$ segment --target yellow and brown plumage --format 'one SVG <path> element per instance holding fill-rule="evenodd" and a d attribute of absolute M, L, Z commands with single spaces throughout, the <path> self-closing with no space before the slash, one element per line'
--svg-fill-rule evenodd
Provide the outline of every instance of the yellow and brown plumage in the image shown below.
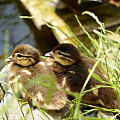
<path fill-rule="evenodd" d="M 58 110 L 62 109 L 65 105 L 67 101 L 67 98 L 65 93 L 60 91 L 56 89 L 52 89 L 53 91 L 52 93 L 50 91 L 51 89 L 36 83 L 34 83 L 34 81 L 37 77 L 38 82 L 43 82 L 44 84 L 51 85 L 52 82 L 54 86 L 53 87 L 61 88 L 60 87 L 55 81 L 55 85 L 50 79 L 51 78 L 47 78 L 47 80 L 44 80 L 44 76 L 43 78 L 39 80 L 39 76 L 42 75 L 47 76 L 51 75 L 55 80 L 57 79 L 52 71 L 45 63 L 45 61 L 40 59 L 40 53 L 38 50 L 27 44 L 26 44 L 16 47 L 12 54 L 8 59 L 7 61 L 10 62 L 9 75 L 9 83 L 13 91 L 15 92 L 16 84 L 17 86 L 18 92 L 20 93 L 21 97 L 25 99 L 29 102 L 33 104 L 35 104 L 33 100 L 32 100 L 30 96 L 34 99 L 41 108 L 45 108 L 51 110 Z M 23 88 L 26 86 L 29 86 L 27 87 L 26 87 L 29 94 L 26 93 Z M 48 98 L 46 97 L 51 96 L 51 98 L 49 102 L 48 103 L 46 102 Z M 30 84 L 31 82 L 35 84 Z M 52 95 L 47 95 L 50 94 Z"/>
<path fill-rule="evenodd" d="M 59 78 L 59 84 L 61 84 L 63 88 L 70 91 L 79 93 L 81 90 L 86 80 L 89 73 L 88 70 L 92 68 L 95 63 L 94 60 L 86 56 L 80 56 L 78 49 L 71 44 L 67 44 L 61 44 L 55 47 L 52 52 L 47 53 L 46 56 L 48 56 L 48 61 L 50 62 L 51 60 L 51 66 L 55 73 Z M 113 88 L 109 87 L 102 87 L 87 93 L 83 96 L 82 101 L 83 102 L 93 104 L 100 104 L 105 107 L 110 108 L 120 108 L 120 101 L 116 92 Z M 95 78 L 91 77 L 85 89 L 86 90 L 97 87 L 99 85 L 108 86 L 110 85 L 95 80 Z M 106 78 L 103 75 L 99 67 L 96 67 L 95 71 L 94 72 L 100 76 L 102 80 L 107 82 Z M 59 68 L 59 70 L 57 69 L 55 68 Z"/>

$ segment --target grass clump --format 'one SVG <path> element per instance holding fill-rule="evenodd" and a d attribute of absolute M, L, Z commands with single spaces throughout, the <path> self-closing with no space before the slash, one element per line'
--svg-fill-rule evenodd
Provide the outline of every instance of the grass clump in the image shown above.
<path fill-rule="evenodd" d="M 104 24 L 100 22 L 98 18 L 93 13 L 86 11 L 81 14 L 84 15 L 86 14 L 89 15 L 95 19 L 99 26 L 99 31 L 95 30 L 92 31 L 97 35 L 98 39 L 98 40 L 92 38 L 88 32 L 85 29 L 80 22 L 77 16 L 75 14 L 76 20 L 77 18 L 78 23 L 83 30 L 86 34 L 94 47 L 95 48 L 97 52 L 97 56 L 95 57 L 96 61 L 95 65 L 94 65 L 92 70 L 90 72 L 82 89 L 82 90 L 86 87 L 86 82 L 90 81 L 87 79 L 92 76 L 94 77 L 96 76 L 96 80 L 101 80 L 99 81 L 103 82 L 99 76 L 98 75 L 95 75 L 94 70 L 98 63 L 102 63 L 100 65 L 102 70 L 103 70 L 106 75 L 108 79 L 111 83 L 106 82 L 108 83 L 106 84 L 110 84 L 113 88 L 114 87 L 118 93 L 119 98 L 120 96 L 119 78 L 119 73 L 120 69 L 119 64 L 119 57 L 117 56 L 120 56 L 119 51 L 119 49 L 120 41 L 113 39 L 111 39 L 108 35 L 108 33 L 113 34 L 111 35 L 116 36 L 116 34 L 110 31 L 106 30 Z M 82 95 L 80 91 L 80 94 L 79 94 L 81 97 L 79 97 L 77 102 L 76 105 L 74 115 L 73 114 L 74 119 L 78 119 L 79 113 L 78 114 L 79 109 L 79 105 L 81 100 Z M 117 110 L 108 109 L 112 112 L 116 112 Z M 119 27 L 116 31 L 118 33 L 119 29 Z M 104 111 L 108 111 L 107 109 Z M 118 36 L 120 37 L 118 34 L 117 35 Z M 82 116 L 81 114 L 80 116 Z M 91 110 L 90 111 L 91 113 Z"/>

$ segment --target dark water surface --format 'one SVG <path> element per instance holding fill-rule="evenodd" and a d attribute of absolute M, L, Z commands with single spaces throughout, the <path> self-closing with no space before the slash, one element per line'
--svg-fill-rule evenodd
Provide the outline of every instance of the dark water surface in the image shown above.
<path fill-rule="evenodd" d="M 25 24 L 24 20 L 19 18 L 20 14 L 17 8 L 15 3 L 13 1 L 7 0 L 3 0 L 5 1 L 0 0 L 0 69 L 4 66 L 3 61 L 4 51 L 4 47 L 5 41 L 4 43 L 5 35 L 5 30 L 8 30 L 9 32 L 9 54 L 11 54 L 13 49 L 18 45 L 26 43 L 33 45 L 35 45 L 34 38 L 34 37 L 31 31 L 27 25 Z"/>

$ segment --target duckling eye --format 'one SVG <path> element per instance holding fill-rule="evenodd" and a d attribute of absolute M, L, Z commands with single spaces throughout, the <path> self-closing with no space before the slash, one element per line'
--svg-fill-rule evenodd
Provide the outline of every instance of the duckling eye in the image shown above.
<path fill-rule="evenodd" d="M 17 57 L 22 57 L 22 55 L 21 54 L 17 54 Z"/>
<path fill-rule="evenodd" d="M 59 53 L 57 54 L 62 55 L 60 51 L 57 52 Z"/>

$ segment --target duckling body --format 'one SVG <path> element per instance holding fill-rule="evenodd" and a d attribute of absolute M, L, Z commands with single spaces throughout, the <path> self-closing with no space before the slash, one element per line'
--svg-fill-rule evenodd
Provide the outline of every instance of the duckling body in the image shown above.
<path fill-rule="evenodd" d="M 59 45 L 55 48 L 53 50 L 50 54 L 52 55 L 48 56 L 50 55 L 45 55 L 53 58 L 50 58 L 53 63 L 51 66 L 57 76 L 60 76 L 59 81 L 59 82 L 66 90 L 79 93 L 81 90 L 86 80 L 89 73 L 88 70 L 92 68 L 95 63 L 91 58 L 84 56 L 80 56 L 78 53 L 80 52 L 75 48 L 73 48 L 73 45 L 69 44 L 63 44 Z M 120 108 L 120 101 L 116 92 L 113 88 L 107 87 L 101 87 L 85 94 L 82 99 L 82 102 L 93 104 L 100 104 L 105 107 L 110 108 Z M 91 77 L 85 89 L 86 90 L 97 87 L 98 85 L 109 86 L 111 85 L 105 84 L 96 80 L 92 77 Z M 99 75 L 102 79 L 103 81 L 107 81 L 100 69 L 101 68 L 97 67 L 94 72 Z M 54 68 L 58 67 L 58 65 L 61 70 L 61 72 L 59 72 Z M 63 56 L 58 55 L 58 56 L 55 54 L 59 52 L 58 51 L 62 53 Z M 64 62 L 68 60 L 69 61 L 67 63 L 63 63 L 64 58 L 65 59 L 66 59 Z M 73 53 L 77 51 L 76 55 Z M 70 60 L 71 57 L 74 60 Z M 56 60 L 56 57 L 59 57 L 59 59 L 57 58 Z M 68 63 L 71 61 L 71 62 L 69 65 Z M 67 58 L 66 54 L 67 56 L 68 54 L 68 59 Z M 77 55 L 76 60 L 75 57 Z M 65 58 L 64 56 L 65 53 Z M 69 50 L 68 49 L 69 46 Z M 68 51 L 70 50 L 70 52 Z M 60 60 L 61 58 L 62 60 Z M 55 60 L 52 60 L 53 59 Z M 72 62 L 73 61 L 75 62 Z"/>
<path fill-rule="evenodd" d="M 62 109 L 65 105 L 67 101 L 67 98 L 65 93 L 60 91 L 56 89 L 53 89 L 43 86 L 40 84 L 34 83 L 34 84 L 30 84 L 31 82 L 33 83 L 36 78 L 38 79 L 38 82 L 41 82 L 48 85 L 54 85 L 53 88 L 55 87 L 60 88 L 56 81 L 54 83 L 54 79 L 55 81 L 57 79 L 51 69 L 46 65 L 45 61 L 40 59 L 40 54 L 38 50 L 29 45 L 25 44 L 26 45 L 17 46 L 13 52 L 12 57 L 10 57 L 8 61 L 10 62 L 9 77 L 9 83 L 13 91 L 15 92 L 16 86 L 17 85 L 18 92 L 20 93 L 21 97 L 25 99 L 30 103 L 34 105 L 36 104 L 33 102 L 36 101 L 38 105 L 42 108 L 44 108 L 50 110 L 58 110 Z M 50 79 L 50 78 L 44 80 L 44 76 L 43 78 L 39 80 L 39 76 L 42 76 L 40 75 L 46 76 L 50 75 L 54 78 L 53 82 Z M 27 85 L 28 85 L 28 87 L 24 89 L 26 89 L 28 93 L 27 94 L 23 88 Z M 47 103 L 48 96 L 51 97 L 50 101 Z M 34 101 L 32 100 L 33 97 Z M 52 90 L 52 93 L 50 91 Z M 50 95 L 49 95 L 50 93 L 52 94 Z"/>
<path fill-rule="evenodd" d="M 67 69 L 66 76 L 66 85 L 70 91 L 75 92 L 80 92 L 83 86 L 86 79 L 87 79 L 88 75 L 89 74 L 88 69 L 92 69 L 92 68 L 94 64 L 94 62 L 92 61 L 90 62 L 88 57 L 81 57 L 81 60 L 79 62 Z M 86 93 L 83 97 L 82 100 L 82 102 L 93 104 L 101 104 L 101 105 L 106 107 L 109 108 L 120 108 L 120 102 L 118 97 L 117 94 L 113 88 L 109 88 L 101 87 L 101 88 L 94 90 L 91 92 Z M 85 89 L 85 90 L 89 90 L 90 89 L 95 88 L 99 85 L 105 86 L 109 86 L 110 85 L 106 84 L 100 82 L 96 80 L 92 77 L 91 78 L 88 83 Z M 107 82 L 107 81 L 103 75 L 103 73 L 98 69 L 100 68 L 96 68 L 94 72 L 102 78 L 102 80 Z"/>

